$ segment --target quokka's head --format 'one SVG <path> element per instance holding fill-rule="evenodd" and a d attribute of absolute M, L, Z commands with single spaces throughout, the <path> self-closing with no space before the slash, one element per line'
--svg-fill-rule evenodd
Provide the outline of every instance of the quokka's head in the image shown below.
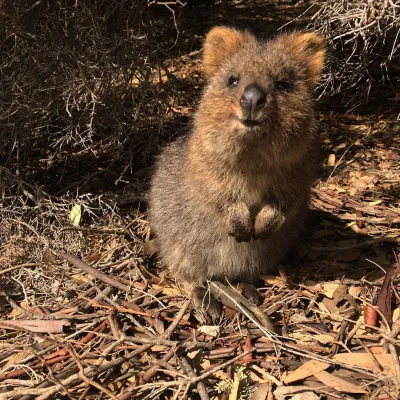
<path fill-rule="evenodd" d="M 323 38 L 315 33 L 298 32 L 281 35 L 270 41 L 259 41 L 250 33 L 225 27 L 215 27 L 208 34 L 205 41 L 203 57 L 204 70 L 208 78 L 208 84 L 204 93 L 201 116 L 211 122 L 228 124 L 236 135 L 251 135 L 256 132 L 278 135 L 282 132 L 289 136 L 293 130 L 295 135 L 312 120 L 312 94 L 323 67 L 325 55 L 325 47 Z"/>

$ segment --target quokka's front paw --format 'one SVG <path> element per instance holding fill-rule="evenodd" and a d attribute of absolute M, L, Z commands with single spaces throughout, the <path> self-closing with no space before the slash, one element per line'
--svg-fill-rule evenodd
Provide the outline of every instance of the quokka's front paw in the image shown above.
<path fill-rule="evenodd" d="M 235 238 L 237 242 L 247 242 L 251 240 L 253 233 L 253 223 L 251 217 L 250 212 L 246 205 L 242 203 L 238 203 L 230 207 L 228 211 L 227 223 L 228 227 L 228 233 Z"/>
<path fill-rule="evenodd" d="M 254 228 L 253 239 L 265 239 L 269 237 L 277 230 L 282 226 L 285 221 L 285 217 L 282 212 L 272 207 L 268 206 L 264 206 L 256 217 L 255 219 Z"/>

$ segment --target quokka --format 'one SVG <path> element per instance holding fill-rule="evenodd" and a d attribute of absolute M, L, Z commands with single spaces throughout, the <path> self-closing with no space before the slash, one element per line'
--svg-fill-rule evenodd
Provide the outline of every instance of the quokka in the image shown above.
<path fill-rule="evenodd" d="M 259 275 L 269 272 L 278 265 L 287 254 L 300 232 L 305 218 L 311 185 L 315 176 L 317 151 L 313 105 L 313 91 L 324 63 L 325 49 L 323 38 L 317 34 L 298 32 L 281 35 L 270 41 L 259 41 L 250 33 L 226 27 L 215 27 L 207 35 L 204 46 L 203 62 L 208 81 L 198 108 L 191 133 L 168 145 L 158 159 L 149 194 L 149 215 L 150 227 L 155 234 L 158 253 L 162 260 L 173 272 L 176 278 L 191 283 L 196 297 L 204 296 L 204 284 L 207 279 L 221 280 L 227 278 L 230 282 L 253 284 Z"/>

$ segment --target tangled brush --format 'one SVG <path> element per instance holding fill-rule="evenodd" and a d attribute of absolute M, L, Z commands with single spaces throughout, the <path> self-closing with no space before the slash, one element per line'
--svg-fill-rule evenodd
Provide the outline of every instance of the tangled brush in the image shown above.
<path fill-rule="evenodd" d="M 147 0 L 128 2 L 124 0 L 76 1 L 63 0 L 55 3 L 44 1 L 35 2 L 25 0 L 16 2 L 8 1 L 2 3 L 0 10 L 0 51 L 2 55 L 0 62 L 0 163 L 22 178 L 31 182 L 38 178 L 38 173 L 52 175 L 47 181 L 71 183 L 61 171 L 72 171 L 78 165 L 89 172 L 96 171 L 99 166 L 105 167 L 113 161 L 126 167 L 145 162 L 151 149 L 157 148 L 158 134 L 174 99 L 174 87 L 160 84 L 160 76 L 168 71 L 159 56 L 163 46 L 155 37 Z M 63 186 L 50 188 L 52 193 L 58 192 Z"/>
<path fill-rule="evenodd" d="M 347 103 L 359 104 L 367 99 L 371 91 L 380 84 L 399 78 L 400 72 L 400 3 L 390 0 L 377 1 L 371 0 L 366 1 L 360 0 L 329 0 L 313 4 L 319 8 L 312 17 L 308 25 L 309 29 L 316 30 L 322 33 L 326 38 L 331 55 L 328 61 L 323 80 L 323 94 L 336 95 L 342 95 Z"/>

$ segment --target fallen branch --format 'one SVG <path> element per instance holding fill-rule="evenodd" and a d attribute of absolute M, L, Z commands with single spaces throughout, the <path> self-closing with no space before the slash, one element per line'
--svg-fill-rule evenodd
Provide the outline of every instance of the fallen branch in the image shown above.
<path fill-rule="evenodd" d="M 240 312 L 247 310 L 247 313 L 243 313 L 247 316 L 250 311 L 255 317 L 256 317 L 263 327 L 274 333 L 275 329 L 271 321 L 266 313 L 265 313 L 239 293 L 228 287 L 224 285 L 220 282 L 211 282 L 210 285 L 211 291 L 216 297 L 221 299 L 222 303 L 228 307 Z"/>
<path fill-rule="evenodd" d="M 130 292 L 130 287 L 122 283 L 116 279 L 94 268 L 89 265 L 68 252 L 58 252 L 57 255 L 72 264 L 76 267 L 91 275 L 105 283 L 106 283 L 119 289 L 126 292 Z"/>

